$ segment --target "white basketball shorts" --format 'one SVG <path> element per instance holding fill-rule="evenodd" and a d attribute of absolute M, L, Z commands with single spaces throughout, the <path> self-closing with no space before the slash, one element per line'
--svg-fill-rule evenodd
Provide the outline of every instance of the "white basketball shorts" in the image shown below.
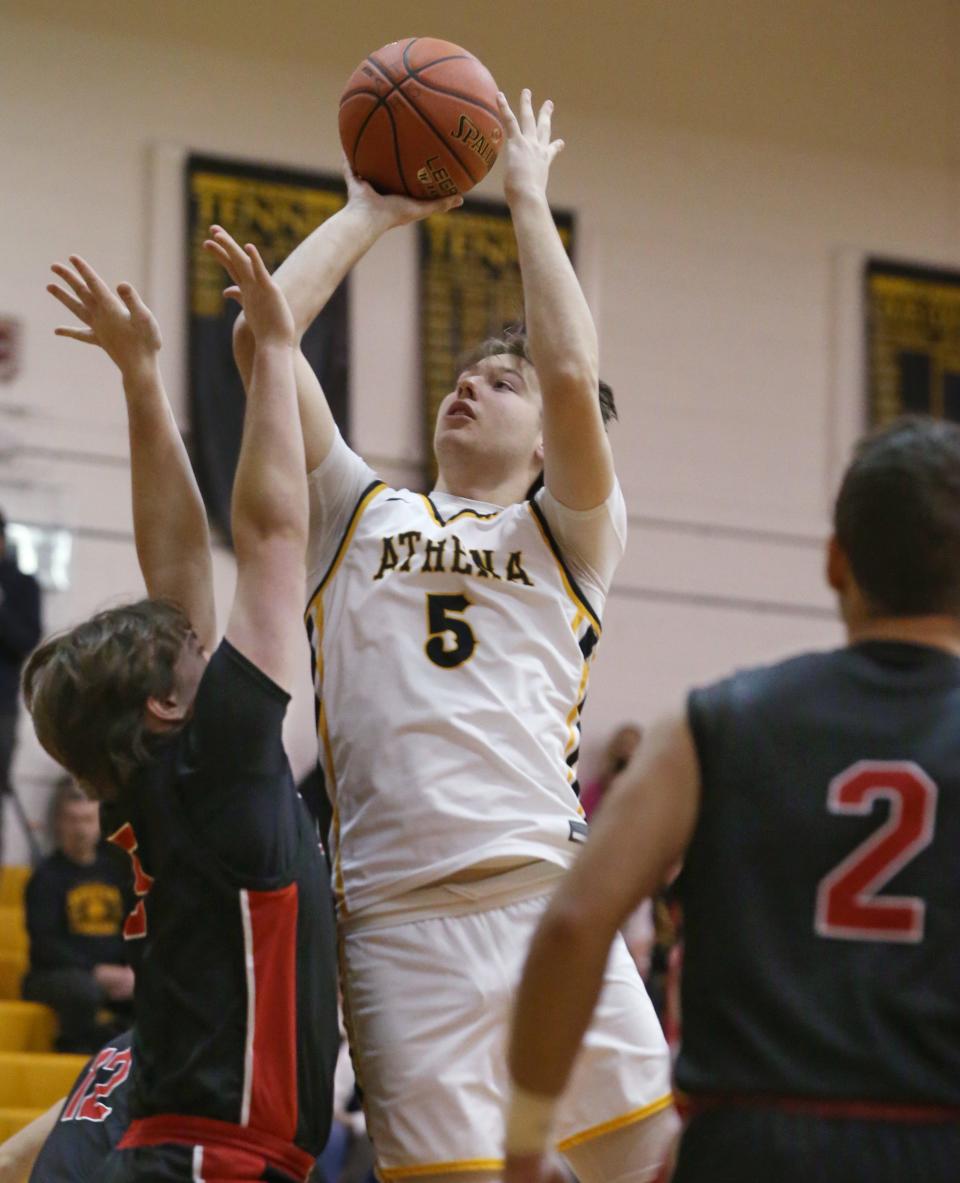
<path fill-rule="evenodd" d="M 496 1170 L 503 1164 L 504 1110 L 508 1094 L 507 1048 L 512 1007 L 530 938 L 550 899 L 550 892 L 479 910 L 345 932 L 341 942 L 345 1013 L 359 1082 L 364 1092 L 368 1126 L 384 1183 L 420 1175 Z M 603 991 L 559 1111 L 557 1148 L 560 1152 L 658 1113 L 671 1105 L 669 1052 L 658 1021 L 632 959 L 619 935 L 609 957 Z"/>

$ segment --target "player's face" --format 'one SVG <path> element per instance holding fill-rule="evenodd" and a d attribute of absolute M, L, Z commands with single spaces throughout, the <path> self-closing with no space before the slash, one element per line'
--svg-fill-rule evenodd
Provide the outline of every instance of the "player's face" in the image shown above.
<path fill-rule="evenodd" d="M 174 683 L 169 694 L 162 700 L 151 695 L 147 700 L 144 717 L 145 725 L 149 730 L 162 732 L 181 725 L 190 713 L 208 658 L 194 632 L 190 630 L 186 636 L 174 669 Z"/>
<path fill-rule="evenodd" d="M 483 359 L 460 374 L 453 391 L 445 397 L 439 409 L 435 432 L 435 447 L 440 464 L 456 463 L 457 456 L 465 451 L 516 464 L 518 468 L 537 464 L 534 458 L 542 439 L 542 398 L 535 370 L 527 361 L 512 355 L 502 354 Z"/>
<path fill-rule="evenodd" d="M 99 841 L 100 833 L 98 804 L 94 801 L 78 801 L 67 801 L 61 807 L 57 823 L 57 839 L 59 847 L 68 858 L 80 864 L 90 861 L 94 855 Z"/>

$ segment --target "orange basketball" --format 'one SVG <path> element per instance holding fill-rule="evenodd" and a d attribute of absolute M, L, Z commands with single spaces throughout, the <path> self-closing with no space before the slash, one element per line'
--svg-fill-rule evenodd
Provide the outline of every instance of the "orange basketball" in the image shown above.
<path fill-rule="evenodd" d="M 341 141 L 354 172 L 380 191 L 424 199 L 466 193 L 484 177 L 495 162 L 504 135 L 496 103 L 497 86 L 492 76 L 477 58 L 453 43 L 432 38 L 410 38 L 389 44 L 367 57 L 352 74 L 340 99 L 339 126 Z"/>

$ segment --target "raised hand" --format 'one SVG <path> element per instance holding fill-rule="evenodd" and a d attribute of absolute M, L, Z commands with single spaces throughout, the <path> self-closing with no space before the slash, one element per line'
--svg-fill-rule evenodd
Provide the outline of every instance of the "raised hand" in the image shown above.
<path fill-rule="evenodd" d="M 56 335 L 101 347 L 124 374 L 128 376 L 154 367 L 162 342 L 157 321 L 130 283 L 120 283 L 114 293 L 91 266 L 78 255 L 70 255 L 69 260 L 72 267 L 57 263 L 50 268 L 72 291 L 72 295 L 58 284 L 48 284 L 46 289 L 86 327 L 59 326 L 55 330 Z"/>
<path fill-rule="evenodd" d="M 293 346 L 297 340 L 294 320 L 285 296 L 269 274 L 256 247 L 248 242 L 243 249 L 221 226 L 213 225 L 211 229 L 211 238 L 204 242 L 204 248 L 217 258 L 234 283 L 223 292 L 226 297 L 235 300 L 241 305 L 257 345 L 274 344 Z"/>
<path fill-rule="evenodd" d="M 364 213 L 379 229 L 384 230 L 408 224 L 435 214 L 447 212 L 463 204 L 463 197 L 457 196 L 428 200 L 422 200 L 396 195 L 382 195 L 354 174 L 348 161 L 344 155 L 342 159 L 343 170 L 348 192 L 348 206 L 358 212 Z"/>
<path fill-rule="evenodd" d="M 526 196 L 545 196 L 551 163 L 564 147 L 564 140 L 551 140 L 553 105 L 551 100 L 545 101 L 536 117 L 533 109 L 531 91 L 525 88 L 521 93 L 519 120 L 514 113 L 503 93 L 498 91 L 497 101 L 506 136 L 506 144 L 502 155 L 504 167 L 504 191 L 508 202 Z"/>

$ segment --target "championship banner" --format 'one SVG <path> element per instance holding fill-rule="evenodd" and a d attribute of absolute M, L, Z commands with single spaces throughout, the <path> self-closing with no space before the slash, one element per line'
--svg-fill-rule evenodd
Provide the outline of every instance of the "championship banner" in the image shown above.
<path fill-rule="evenodd" d="M 883 425 L 903 413 L 919 413 L 960 422 L 960 272 L 914 266 L 879 260 L 869 260 L 865 273 L 867 327 L 868 411 L 871 424 Z"/>
<path fill-rule="evenodd" d="M 254 242 L 271 273 L 311 231 L 343 206 L 346 194 L 342 178 L 304 171 L 272 168 L 235 160 L 191 155 L 187 162 L 187 232 L 189 307 L 188 352 L 192 457 L 199 485 L 212 521 L 229 540 L 230 497 L 241 442 L 244 401 L 243 387 L 232 356 L 232 327 L 240 306 L 223 298 L 222 291 L 231 283 L 219 263 L 201 247 L 213 222 L 221 225 L 241 243 Z M 339 427 L 348 439 L 349 339 L 347 284 L 345 280 L 303 338 L 302 350 L 318 376 Z"/>
<path fill-rule="evenodd" d="M 516 241 L 507 205 L 468 198 L 458 210 L 424 219 L 419 228 L 420 308 L 423 365 L 425 454 L 431 457 L 435 420 L 440 401 L 451 391 L 462 357 L 488 336 L 499 334 L 506 326 L 520 324 L 523 319 L 523 292 Z M 554 219 L 567 253 L 573 256 L 574 216 L 571 211 L 554 211 Z"/>

